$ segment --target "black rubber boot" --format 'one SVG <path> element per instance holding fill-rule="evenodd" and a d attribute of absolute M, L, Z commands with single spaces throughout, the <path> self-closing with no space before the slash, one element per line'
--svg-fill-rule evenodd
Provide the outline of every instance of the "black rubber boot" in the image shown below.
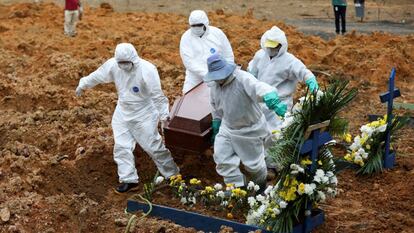
<path fill-rule="evenodd" d="M 115 192 L 120 193 L 125 193 L 130 191 L 137 190 L 138 188 L 138 183 L 121 183 L 116 189 L 115 187 Z"/>

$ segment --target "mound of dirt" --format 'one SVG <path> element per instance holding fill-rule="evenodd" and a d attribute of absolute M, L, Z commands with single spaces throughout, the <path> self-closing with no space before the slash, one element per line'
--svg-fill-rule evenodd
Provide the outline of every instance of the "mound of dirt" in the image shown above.
<path fill-rule="evenodd" d="M 0 224 L 0 232 L 123 232 L 126 216 L 123 212 L 128 196 L 115 195 L 111 188 L 117 184 L 116 167 L 112 159 L 113 139 L 110 124 L 117 97 L 113 85 L 103 85 L 86 92 L 82 98 L 75 98 L 74 91 L 80 78 L 93 71 L 113 55 L 116 44 L 122 42 L 131 42 L 137 48 L 139 55 L 157 65 L 164 90 L 171 103 L 180 95 L 184 79 L 184 71 L 178 51 L 180 38 L 184 31 L 188 28 L 186 16 L 166 13 L 117 13 L 107 6 L 95 9 L 86 8 L 84 18 L 78 25 L 78 37 L 70 38 L 63 35 L 63 10 L 54 4 L 18 4 L 0 7 L 0 126 L 0 210 L 5 219 Z M 360 124 L 365 123 L 367 113 L 384 113 L 385 109 L 379 102 L 378 94 L 386 90 L 386 83 L 391 67 L 397 67 L 397 84 L 403 95 L 398 102 L 414 102 L 414 82 L 412 76 L 414 53 L 414 37 L 374 33 L 370 35 L 359 35 L 354 33 L 328 41 L 314 36 L 306 36 L 284 23 L 254 19 L 251 12 L 245 16 L 234 16 L 222 10 L 209 13 L 211 25 L 220 27 L 226 33 L 232 44 L 237 62 L 245 67 L 258 49 L 261 35 L 274 24 L 285 30 L 288 37 L 290 51 L 315 71 L 322 83 L 326 83 L 338 76 L 350 80 L 351 85 L 359 88 L 360 94 L 343 115 L 351 120 L 351 130 L 356 133 Z M 385 232 L 411 232 L 413 224 L 414 186 L 413 174 L 414 163 L 410 157 L 414 152 L 413 129 L 404 129 L 397 143 L 400 152 L 395 169 L 375 177 L 359 179 L 349 171 L 339 175 L 339 183 L 342 191 L 339 197 L 326 204 L 327 222 L 318 232 L 358 232 L 362 231 Z M 210 155 L 197 155 L 174 151 L 174 156 L 184 175 L 197 177 L 208 183 L 220 182 L 221 178 L 215 172 L 215 166 Z M 194 232 L 170 223 L 149 218 L 135 228 L 137 232 L 175 232 L 179 231 Z M 138 148 L 136 152 L 136 162 L 142 183 L 151 179 L 155 172 L 155 167 L 149 157 Z"/>

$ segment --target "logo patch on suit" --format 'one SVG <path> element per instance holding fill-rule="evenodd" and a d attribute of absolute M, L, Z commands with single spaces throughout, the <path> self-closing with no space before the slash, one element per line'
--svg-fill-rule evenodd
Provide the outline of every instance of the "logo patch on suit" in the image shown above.
<path fill-rule="evenodd" d="M 210 51 L 211 54 L 213 54 L 217 51 L 213 48 L 211 48 Z"/>
<path fill-rule="evenodd" d="M 139 92 L 139 88 L 137 86 L 133 86 L 132 89 L 133 92 L 138 93 Z"/>

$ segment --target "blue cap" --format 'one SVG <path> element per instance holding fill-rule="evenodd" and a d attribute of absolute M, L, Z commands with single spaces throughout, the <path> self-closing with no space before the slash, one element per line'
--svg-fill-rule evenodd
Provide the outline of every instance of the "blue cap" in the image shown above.
<path fill-rule="evenodd" d="M 231 63 L 227 63 L 221 56 L 216 53 L 212 55 L 207 59 L 208 71 L 207 75 L 203 78 L 204 82 L 208 82 L 213 81 L 222 80 L 226 78 L 231 74 L 233 73 L 236 67 L 236 64 Z"/>

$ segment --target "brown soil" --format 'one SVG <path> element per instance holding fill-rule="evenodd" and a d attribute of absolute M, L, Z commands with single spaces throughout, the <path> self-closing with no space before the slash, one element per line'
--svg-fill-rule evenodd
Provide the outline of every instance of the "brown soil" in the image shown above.
<path fill-rule="evenodd" d="M 184 78 L 182 65 L 178 51 L 179 39 L 188 26 L 186 16 L 169 13 L 117 13 L 107 8 L 92 9 L 78 25 L 78 37 L 68 38 L 63 35 L 63 10 L 53 4 L 17 4 L 0 8 L 0 210 L 7 208 L 11 214 L 10 220 L 0 223 L 0 232 L 123 232 L 128 215 L 123 213 L 128 195 L 115 195 L 112 189 L 117 183 L 116 168 L 112 158 L 113 141 L 110 120 L 117 100 L 113 85 L 103 85 L 85 93 L 82 98 L 75 98 L 74 91 L 80 78 L 95 70 L 99 65 L 112 56 L 117 43 L 126 41 L 134 44 L 141 56 L 157 65 L 161 77 L 163 89 L 171 102 L 179 96 Z M 282 28 L 288 34 L 289 50 L 313 69 L 338 75 L 347 80 L 360 91 L 357 99 L 342 114 L 350 120 L 352 133 L 356 133 L 360 125 L 366 122 L 366 113 L 385 113 L 385 108 L 379 101 L 378 94 L 386 90 L 386 80 L 392 66 L 397 68 L 397 84 L 403 95 L 397 102 L 414 102 L 414 83 L 412 75 L 414 56 L 414 37 L 375 33 L 371 35 L 352 34 L 326 41 L 314 36 L 306 36 L 283 23 L 254 19 L 251 13 L 243 16 L 231 15 L 219 10 L 209 13 L 211 24 L 222 28 L 228 36 L 234 49 L 237 62 L 245 67 L 259 46 L 259 40 L 263 32 L 275 24 Z M 357 178 L 351 170 L 339 174 L 340 195 L 323 206 L 327 215 L 327 222 L 317 231 L 322 232 L 413 232 L 414 220 L 414 178 L 414 163 L 412 159 L 414 152 L 413 128 L 402 129 L 397 143 L 399 155 L 395 169 L 371 178 Z M 198 177 L 208 184 L 221 181 L 214 169 L 214 163 L 209 155 L 197 155 L 174 151 L 174 156 L 184 175 Z M 195 232 L 164 221 L 148 218 L 137 223 L 136 232 L 178 231 Z M 137 166 L 142 182 L 149 180 L 156 170 L 152 162 L 142 150 L 137 149 Z M 318 79 L 327 84 L 330 78 L 321 74 Z"/>

